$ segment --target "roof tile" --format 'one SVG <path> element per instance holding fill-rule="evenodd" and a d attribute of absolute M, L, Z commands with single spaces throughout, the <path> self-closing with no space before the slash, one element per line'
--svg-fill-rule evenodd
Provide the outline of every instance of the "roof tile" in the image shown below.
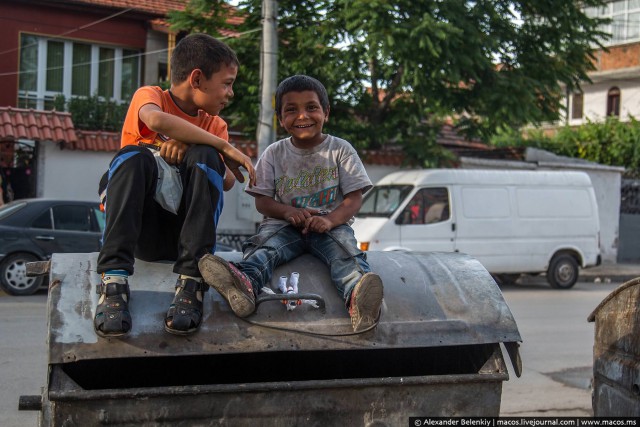
<path fill-rule="evenodd" d="M 77 142 L 70 148 L 83 151 L 98 151 L 115 152 L 119 150 L 121 134 L 117 132 L 95 131 L 81 130 L 76 131 L 78 138 Z"/>
<path fill-rule="evenodd" d="M 87 4 L 89 5 L 123 9 L 131 8 L 136 10 L 150 13 L 157 16 L 165 16 L 169 10 L 183 10 L 187 0 L 75 0 L 75 3 Z"/>
<path fill-rule="evenodd" d="M 70 114 L 65 112 L 49 111 L 40 111 L 29 109 L 24 109 L 9 107 L 0 107 L 0 140 L 27 139 L 37 141 L 47 141 L 71 143 L 72 145 L 77 139 L 76 134 Z"/>

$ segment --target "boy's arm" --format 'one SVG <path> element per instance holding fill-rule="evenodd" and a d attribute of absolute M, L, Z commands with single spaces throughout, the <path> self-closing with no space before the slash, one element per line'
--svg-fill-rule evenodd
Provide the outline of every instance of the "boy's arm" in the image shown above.
<path fill-rule="evenodd" d="M 225 174 L 223 184 L 223 191 L 228 191 L 234 186 L 235 182 L 235 178 L 233 174 L 229 169 L 228 167 L 225 167 Z"/>
<path fill-rule="evenodd" d="M 160 154 L 168 164 L 178 165 L 182 162 L 189 145 L 173 139 L 164 141 L 160 149 Z M 229 191 L 234 185 L 236 180 L 233 174 L 225 164 L 225 171 L 223 179 L 223 191 Z"/>
<path fill-rule="evenodd" d="M 360 209 L 362 202 L 362 190 L 356 190 L 345 195 L 341 204 L 331 212 L 326 215 L 317 215 L 318 209 L 302 208 L 298 208 L 281 203 L 268 196 L 258 195 L 255 198 L 256 209 L 262 214 L 266 216 L 285 220 L 297 227 L 302 228 L 302 232 L 312 231 L 320 233 L 324 233 L 329 231 L 339 225 L 347 223 Z"/>
<path fill-rule="evenodd" d="M 139 118 L 150 130 L 168 136 L 169 138 L 187 143 L 208 145 L 213 147 L 223 155 L 225 162 L 231 171 L 240 182 L 244 182 L 244 177 L 239 169 L 242 165 L 249 173 L 249 186 L 255 185 L 255 170 L 250 158 L 238 150 L 226 141 L 218 137 L 199 127 L 187 122 L 176 116 L 163 112 L 159 106 L 150 103 L 141 107 L 138 114 Z"/>

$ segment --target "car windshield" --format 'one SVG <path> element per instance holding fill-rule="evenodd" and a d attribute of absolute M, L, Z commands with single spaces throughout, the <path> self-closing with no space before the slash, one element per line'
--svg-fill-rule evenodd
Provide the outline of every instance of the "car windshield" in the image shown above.
<path fill-rule="evenodd" d="M 402 203 L 413 188 L 413 186 L 407 185 L 385 185 L 383 186 L 376 186 L 365 195 L 362 205 L 357 217 L 365 217 L 369 216 L 384 217 L 390 217 Z"/>
<path fill-rule="evenodd" d="M 11 215 L 20 210 L 25 206 L 26 206 L 26 202 L 22 201 L 13 201 L 13 202 L 6 204 L 1 207 L 0 208 L 0 219 L 3 219 L 10 216 Z"/>

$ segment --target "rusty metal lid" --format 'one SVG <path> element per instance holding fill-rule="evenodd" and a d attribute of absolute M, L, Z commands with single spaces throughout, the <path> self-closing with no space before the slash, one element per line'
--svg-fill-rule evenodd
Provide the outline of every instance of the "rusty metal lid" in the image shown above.
<path fill-rule="evenodd" d="M 205 294 L 204 317 L 200 331 L 190 337 L 178 337 L 165 333 L 163 319 L 173 297 L 176 276 L 171 264 L 136 261 L 134 275 L 130 277 L 133 331 L 124 338 L 104 339 L 97 336 L 93 329 L 93 318 L 98 297 L 94 290 L 100 276 L 96 273 L 97 254 L 53 254 L 51 269 L 48 338 L 50 363 L 68 363 L 76 360 L 223 353 L 305 350 L 331 350 L 426 347 L 520 342 L 521 338 L 513 316 L 494 280 L 478 261 L 466 255 L 457 253 L 436 253 L 368 252 L 367 256 L 373 271 L 380 275 L 384 284 L 384 301 L 379 325 L 374 331 L 353 336 L 348 311 L 330 280 L 327 268 L 316 258 L 305 255 L 276 270 L 271 286 L 277 293 L 277 279 L 294 271 L 300 273 L 299 292 L 321 295 L 326 303 L 326 313 L 305 303 L 290 311 L 279 301 L 266 302 L 259 305 L 257 311 L 245 320 L 236 317 L 222 298 L 214 289 Z M 241 253 L 222 253 L 223 258 L 233 261 L 240 261 Z"/>

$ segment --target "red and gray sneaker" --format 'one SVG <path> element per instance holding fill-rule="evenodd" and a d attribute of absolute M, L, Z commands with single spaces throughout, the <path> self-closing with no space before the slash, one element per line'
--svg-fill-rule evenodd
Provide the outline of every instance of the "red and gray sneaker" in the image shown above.
<path fill-rule="evenodd" d="M 376 325 L 379 318 L 383 295 L 383 285 L 380 277 L 374 273 L 366 273 L 355 286 L 351 294 L 349 312 L 354 332 L 362 332 Z"/>
<path fill-rule="evenodd" d="M 246 317 L 252 314 L 255 310 L 255 298 L 252 285 L 247 276 L 236 268 L 233 264 L 215 255 L 210 254 L 206 254 L 199 260 L 198 265 L 201 274 L 205 282 L 221 294 L 227 301 L 235 314 L 240 317 Z"/>

